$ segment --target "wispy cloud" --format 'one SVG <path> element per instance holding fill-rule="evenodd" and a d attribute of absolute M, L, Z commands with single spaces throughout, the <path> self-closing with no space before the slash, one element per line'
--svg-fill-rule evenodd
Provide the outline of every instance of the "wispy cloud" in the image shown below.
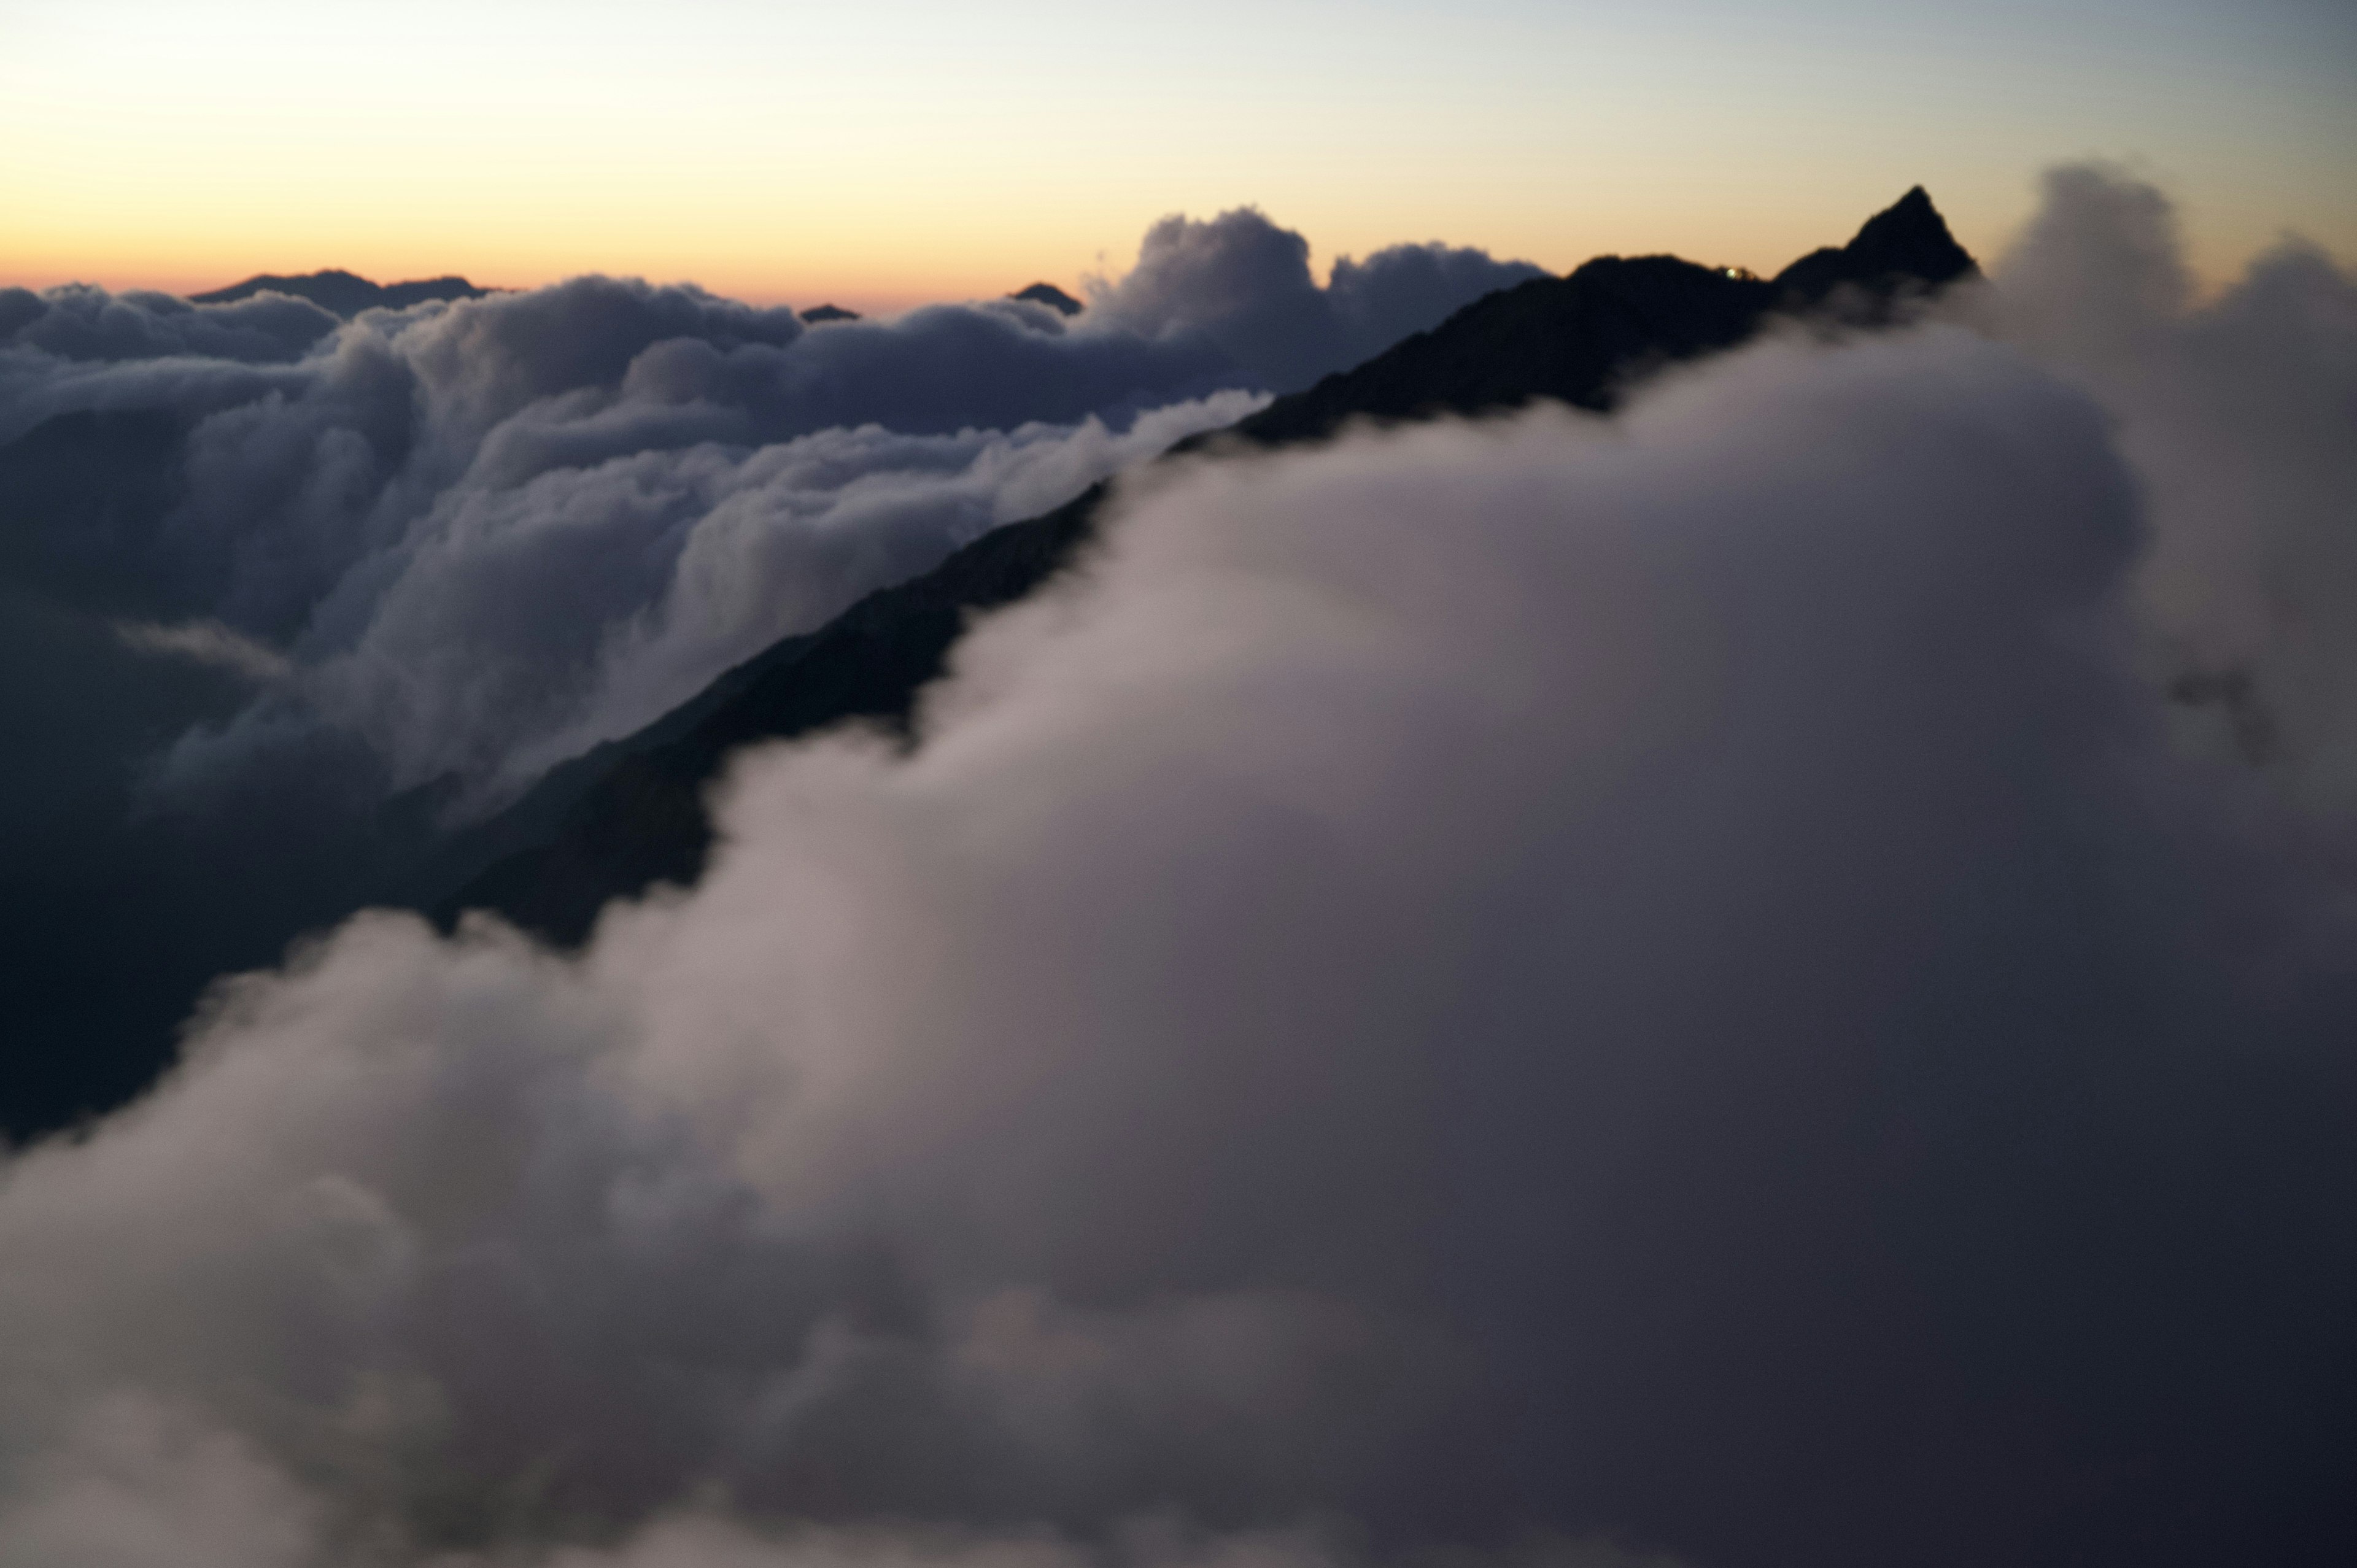
<path fill-rule="evenodd" d="M 185 659 L 233 672 L 258 682 L 274 682 L 284 679 L 293 671 L 293 663 L 282 653 L 215 620 L 199 620 L 174 625 L 118 621 L 114 629 L 124 644 L 139 651 Z"/>

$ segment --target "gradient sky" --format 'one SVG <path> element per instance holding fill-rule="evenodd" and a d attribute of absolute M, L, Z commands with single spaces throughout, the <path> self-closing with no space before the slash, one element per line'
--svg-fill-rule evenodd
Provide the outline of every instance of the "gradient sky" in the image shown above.
<path fill-rule="evenodd" d="M 1124 268 L 1153 218 L 1253 203 L 1310 237 L 1320 263 L 1401 240 L 1446 239 L 1565 269 L 1597 252 L 1663 250 L 1766 270 L 1832 241 L 1916 181 L 1928 185 L 1968 247 L 1986 255 L 2029 209 L 2040 166 L 2090 155 L 2126 161 L 2179 197 L 2197 266 L 2214 281 L 2288 229 L 2357 257 L 2357 6 L 2341 0 L 2055 0 L 1934 5 L 1813 0 L 1779 6 L 1695 0 L 1641 5 L 1511 0 L 1213 0 L 1144 9 L 1041 0 L 985 5 L 910 0 L 817 5 L 728 0 L 299 4 L 274 0 L 0 0 L 0 281 L 207 288 L 255 273 L 343 266 L 385 280 L 453 272 L 510 286 L 593 270 L 688 279 L 748 298 L 885 308 Z"/>

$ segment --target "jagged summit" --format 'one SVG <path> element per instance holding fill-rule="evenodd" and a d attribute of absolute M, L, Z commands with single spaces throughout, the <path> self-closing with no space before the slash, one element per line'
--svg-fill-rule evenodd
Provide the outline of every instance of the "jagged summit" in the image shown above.
<path fill-rule="evenodd" d="M 1432 330 L 1408 338 L 1375 358 L 1277 402 L 1237 425 L 1234 433 L 1266 445 L 1320 438 L 1352 419 L 1407 420 L 1441 413 L 1478 413 L 1549 399 L 1598 411 L 1611 406 L 1633 369 L 1734 347 L 1774 314 L 1827 310 L 1867 325 L 1889 319 L 1892 301 L 1978 273 L 1974 259 L 1958 246 L 1921 186 L 1867 221 L 1847 246 L 1813 251 L 1769 282 L 1731 268 L 1699 265 L 1674 256 L 1598 257 L 1559 278 L 1537 278 L 1480 298 Z"/>
<path fill-rule="evenodd" d="M 189 296 L 193 304 L 228 304 L 267 291 L 301 298 L 348 319 L 369 308 L 400 308 L 430 300 L 448 300 L 479 297 L 493 292 L 456 275 L 382 285 L 339 268 L 296 275 L 258 274 L 227 287 Z"/>
<path fill-rule="evenodd" d="M 1010 295 L 1006 297 L 1045 305 L 1068 317 L 1078 315 L 1084 308 L 1082 303 L 1053 285 L 1044 282 L 1037 282 Z"/>
<path fill-rule="evenodd" d="M 1871 296 L 1886 298 L 1902 290 L 1941 286 L 1979 272 L 1975 262 L 1955 241 L 1924 188 L 1918 184 L 1889 208 L 1869 219 L 1846 247 L 1819 249 L 1794 262 L 1772 281 L 1784 296 L 1813 303 L 1823 300 L 1836 288 L 1846 285 Z"/>

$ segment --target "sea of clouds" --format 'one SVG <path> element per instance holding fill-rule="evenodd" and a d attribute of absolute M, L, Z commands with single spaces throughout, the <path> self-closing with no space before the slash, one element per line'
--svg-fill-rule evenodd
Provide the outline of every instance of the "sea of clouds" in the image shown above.
<path fill-rule="evenodd" d="M 0 992 L 19 1047 L 0 1057 L 0 1126 L 26 1132 L 117 1101 L 152 1074 L 200 985 L 214 973 L 275 961 L 291 937 L 389 894 L 436 831 L 497 808 L 556 760 L 643 726 L 780 637 L 817 627 L 868 591 L 918 574 L 995 524 L 1040 513 L 1190 434 L 1231 423 L 1304 378 L 1342 366 L 1537 268 L 1437 245 L 1395 246 L 1314 281 L 1302 238 L 1245 210 L 1157 225 L 1129 274 L 1093 281 L 1078 317 L 1012 299 L 931 306 L 893 318 L 819 324 L 678 286 L 593 276 L 523 292 L 339 319 L 308 302 L 269 294 L 222 306 L 85 287 L 0 290 L 0 720 L 28 761 L 0 779 L 0 848 L 16 896 L 0 904 L 0 944 L 18 956 Z"/>
<path fill-rule="evenodd" d="M 1014 299 L 925 307 L 891 319 L 807 325 L 789 307 L 756 308 L 683 286 L 589 276 L 524 293 L 366 314 L 350 326 L 307 302 L 268 294 L 221 306 L 82 287 L 0 293 L 0 443 L 62 413 L 136 409 L 167 416 L 187 439 L 167 494 L 106 541 L 107 572 L 151 614 L 124 627 L 136 648 L 217 660 L 260 688 L 232 721 L 195 729 L 165 771 L 167 785 L 257 765 L 284 767 L 321 725 L 362 741 L 396 789 L 455 778 L 478 809 L 520 788 L 552 762 L 645 725 L 780 636 L 817 626 L 870 589 L 915 575 L 994 524 L 1039 513 L 1186 435 L 1234 422 L 1265 398 L 1352 363 L 1536 268 L 1436 245 L 1392 247 L 1314 282 L 1303 238 L 1245 209 L 1203 222 L 1170 218 L 1148 231 L 1133 272 L 1096 285 L 1078 317 Z M 88 517 L 64 507 L 47 524 L 70 537 L 11 542 L 36 561 L 87 551 Z"/>
<path fill-rule="evenodd" d="M 1792 331 L 1654 381 L 1609 420 L 1554 408 L 1167 467 L 1130 481 L 1084 570 L 977 627 L 907 750 L 854 732 L 743 756 L 722 797 L 723 846 L 700 886 L 616 908 L 573 958 L 478 919 L 451 938 L 382 912 L 214 993 L 169 1079 L 84 1135 L 16 1152 L 0 1189 L 0 1563 L 483 1568 L 1324 1568 L 1324 1564 L 1799 1565 L 2331 1562 L 2353 1541 L 2357 1290 L 2357 875 L 2351 872 L 2357 280 L 2317 252 L 2287 245 L 2214 299 L 2193 298 L 2156 193 L 2090 169 L 2065 171 L 1990 285 L 1908 330 L 1854 338 Z M 364 540 L 413 464 L 432 551 L 384 535 L 384 589 L 274 597 L 308 557 L 267 551 L 204 611 L 264 657 L 331 669 L 261 606 L 367 604 L 343 626 L 400 625 L 401 586 L 476 529 L 528 556 L 584 473 L 646 496 L 769 497 L 810 448 L 784 360 L 827 337 L 686 295 L 596 283 L 342 328 L 326 365 L 148 369 L 239 390 L 222 431 L 311 429 L 272 516 Z M 576 381 L 468 343 L 576 291 L 716 326 L 658 355 L 651 329 L 578 342 Z M 413 420 L 393 474 L 340 489 L 321 467 L 382 375 Z M 875 446 L 1020 470 L 1024 438 L 906 414 Z M 1080 331 L 992 306 L 955 328 L 1031 349 Z M 1176 353 L 1149 264 L 1125 353 Z M 519 569 L 505 613 L 554 615 Z"/>

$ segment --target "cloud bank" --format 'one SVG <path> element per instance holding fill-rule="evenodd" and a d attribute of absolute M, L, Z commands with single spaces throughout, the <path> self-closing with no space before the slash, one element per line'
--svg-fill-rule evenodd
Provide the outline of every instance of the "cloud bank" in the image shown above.
<path fill-rule="evenodd" d="M 47 1128 L 124 1098 L 152 1074 L 199 987 L 214 972 L 276 961 L 289 937 L 384 895 L 445 822 L 495 804 L 566 752 L 638 727 L 781 635 L 816 625 L 869 589 L 920 571 L 993 523 L 1044 510 L 1165 444 L 1248 412 L 1267 382 L 1183 311 L 1146 330 L 1007 300 L 821 326 L 684 287 L 589 276 L 534 291 L 336 318 L 307 302 L 265 293 L 221 306 L 85 288 L 0 292 L 0 720 L 24 761 L 0 786 L 0 854 L 13 877 L 0 937 L 16 960 L 0 978 L 0 1010 L 20 1047 L 0 1058 L 0 1127 Z M 1458 253 L 1451 286 L 1478 291 L 1491 274 Z M 1458 301 L 1425 288 L 1427 315 Z"/>
<path fill-rule="evenodd" d="M 869 589 L 923 569 L 991 523 L 1047 510 L 1121 466 L 1251 411 L 1248 394 L 1339 369 L 1534 268 L 1432 245 L 1340 262 L 1327 288 L 1311 282 L 1303 239 L 1242 210 L 1200 225 L 1174 218 L 1149 233 L 1136 271 L 1075 321 L 1028 301 L 990 301 L 811 328 L 790 308 L 759 309 L 683 288 L 592 277 L 520 294 L 367 314 L 349 328 L 311 303 L 266 293 L 221 306 L 81 287 L 0 295 L 0 439 L 22 436 L 56 416 L 146 411 L 162 493 L 117 522 L 105 562 L 157 623 L 217 622 L 285 656 L 294 674 L 227 735 L 191 737 L 198 769 L 314 720 L 358 736 L 383 759 L 396 789 L 455 773 L 471 787 L 511 786 L 556 757 L 642 725 L 778 636 L 817 624 Z M 46 546 L 51 554 L 89 551 L 89 509 L 60 504 Z"/>
<path fill-rule="evenodd" d="M 69 285 L 38 293 L 19 287 L 0 289 L 0 344 L 73 361 L 113 361 L 178 357 L 218 359 L 242 362 L 282 362 L 294 360 L 339 326 L 339 317 L 312 303 L 279 294 L 253 296 L 227 305 L 201 306 L 156 291 L 134 290 L 119 295 L 91 285 Z"/>
<path fill-rule="evenodd" d="M 479 921 L 446 942 L 407 917 L 363 916 L 287 967 L 221 989 L 171 1079 L 86 1139 L 22 1152 L 0 1172 L 0 1343 L 38 1350 L 0 1361 L 0 1562 L 713 1565 L 866 1561 L 1811 1563 L 2330 1562 L 2352 1543 L 2352 1071 L 2357 901 L 2328 854 L 2337 820 L 2237 757 L 2190 752 L 2151 650 L 2171 626 L 2146 588 L 2177 541 L 2246 526 L 2296 542 L 2325 514 L 2261 454 L 2197 494 L 2145 464 L 2165 435 L 2235 452 L 2243 406 L 2219 364 L 2277 381 L 2352 360 L 2269 327 L 2271 288 L 2324 323 L 2349 282 L 2330 266 L 2269 264 L 2204 312 L 2151 300 L 2141 327 L 2183 345 L 2145 413 L 2068 355 L 1944 324 L 1856 342 L 1780 338 L 1657 382 L 1610 422 L 1552 409 L 1210 464 L 1133 485 L 1084 576 L 989 620 L 965 643 L 911 754 L 853 734 L 742 757 L 724 800 L 725 849 L 698 889 L 615 908 L 577 961 Z M 2111 297 L 2132 189 L 2066 180 L 1996 287 L 2008 320 L 2082 322 L 2048 253 L 2115 249 L 2087 274 Z"/>

